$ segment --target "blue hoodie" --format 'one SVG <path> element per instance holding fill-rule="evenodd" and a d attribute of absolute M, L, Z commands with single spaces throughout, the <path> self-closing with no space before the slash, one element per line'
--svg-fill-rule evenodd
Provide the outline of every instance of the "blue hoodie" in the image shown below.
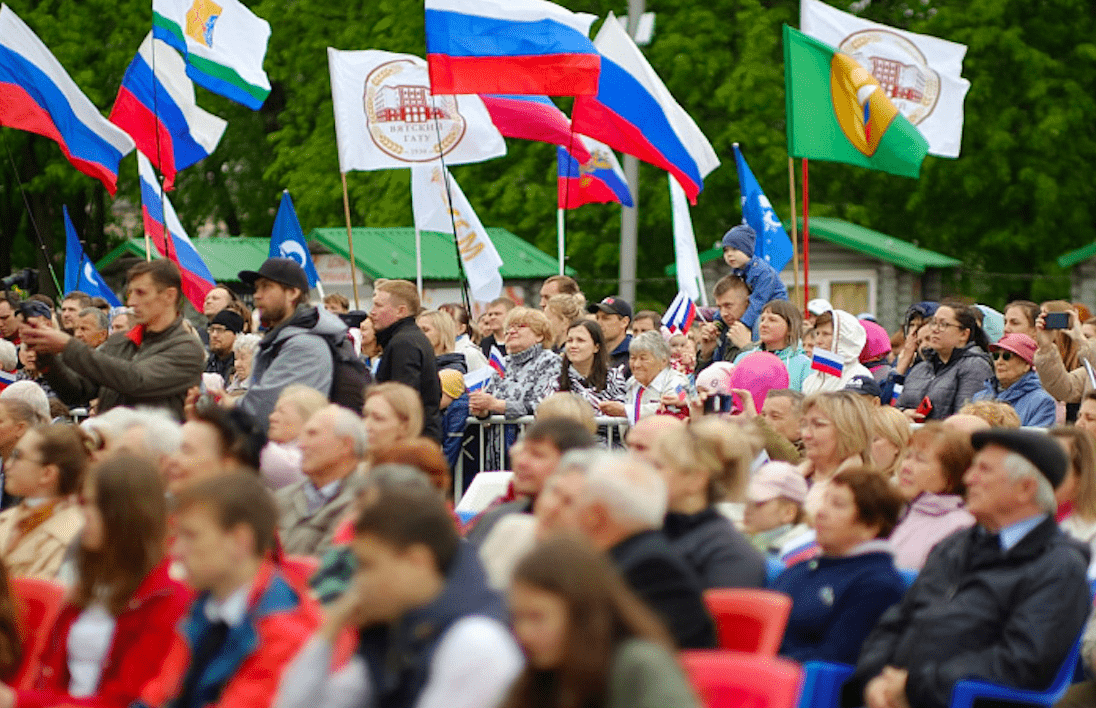
<path fill-rule="evenodd" d="M 1056 416 L 1056 400 L 1044 390 L 1036 373 L 1032 369 L 1009 387 L 1002 390 L 996 377 L 987 380 L 984 389 L 973 396 L 973 401 L 994 400 L 1009 404 L 1015 409 L 1020 418 L 1022 426 L 1049 427 L 1055 424 Z"/>
<path fill-rule="evenodd" d="M 743 279 L 750 289 L 749 305 L 743 316 L 739 320 L 747 326 L 754 329 L 765 305 L 772 300 L 788 300 L 788 293 L 778 274 L 770 264 L 756 256 L 752 256 L 749 262 L 742 268 L 733 269 L 734 274 Z"/>

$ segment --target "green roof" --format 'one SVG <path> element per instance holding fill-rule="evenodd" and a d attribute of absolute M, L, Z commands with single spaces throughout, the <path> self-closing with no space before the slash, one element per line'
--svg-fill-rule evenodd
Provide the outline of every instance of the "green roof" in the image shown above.
<path fill-rule="evenodd" d="M 353 228 L 356 267 L 372 279 L 381 278 L 414 280 L 416 276 L 414 228 Z M 269 255 L 269 237 L 204 237 L 191 240 L 217 282 L 233 282 L 238 280 L 238 272 L 247 269 L 256 270 Z M 504 279 L 542 279 L 558 273 L 557 260 L 505 229 L 488 227 L 487 232 L 503 260 L 501 274 Z M 427 280 L 458 280 L 458 269 L 452 235 L 422 231 L 422 251 L 423 277 Z M 320 228 L 312 231 L 306 238 L 311 243 L 317 243 L 348 260 L 346 228 Z M 102 258 L 96 265 L 102 270 L 125 255 L 145 257 L 145 242 L 143 238 L 134 238 L 124 242 Z"/>
<path fill-rule="evenodd" d="M 415 229 L 406 227 L 398 228 L 353 228 L 355 259 L 357 266 L 371 278 L 390 278 L 414 280 L 416 276 L 415 249 Z M 542 279 L 558 273 L 558 261 L 508 230 L 500 228 L 486 229 L 503 262 L 501 273 L 503 279 Z M 459 272 L 452 234 L 421 231 L 423 278 L 429 280 L 458 280 Z M 316 228 L 307 236 L 308 240 L 320 243 L 331 251 L 349 259 L 346 227 Z M 568 268 L 568 273 L 575 275 L 575 270 Z"/>
<path fill-rule="evenodd" d="M 870 257 L 885 261 L 912 272 L 922 273 L 928 268 L 950 268 L 962 265 L 961 261 L 930 250 L 921 248 L 906 241 L 839 219 L 827 217 L 812 217 L 810 221 L 810 236 L 854 251 Z M 698 254 L 702 264 L 722 257 L 722 249 L 718 246 Z M 667 275 L 676 275 L 676 263 L 664 268 Z"/>
<path fill-rule="evenodd" d="M 1057 263 L 1062 268 L 1070 268 L 1096 255 L 1096 241 L 1086 246 L 1069 252 L 1058 258 Z"/>

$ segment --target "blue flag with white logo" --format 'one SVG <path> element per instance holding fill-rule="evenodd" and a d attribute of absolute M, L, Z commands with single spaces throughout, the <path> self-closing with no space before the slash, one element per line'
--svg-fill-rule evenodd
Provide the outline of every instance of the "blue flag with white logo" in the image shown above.
<path fill-rule="evenodd" d="M 291 258 L 299 263 L 305 271 L 310 288 L 315 288 L 319 280 L 317 272 L 314 265 L 289 193 L 284 191 L 279 209 L 275 219 L 270 242 L 269 257 Z"/>
<path fill-rule="evenodd" d="M 736 143 L 733 147 L 740 186 L 743 219 L 757 234 L 754 255 L 769 263 L 777 272 L 781 271 L 791 259 L 793 254 L 793 246 L 784 228 L 741 153 Z"/>
<path fill-rule="evenodd" d="M 113 307 L 118 307 L 122 304 L 113 291 L 108 287 L 83 249 L 78 238 L 68 213 L 67 206 L 63 206 L 63 212 L 66 234 L 65 287 L 65 293 L 79 290 L 93 297 L 97 296 L 102 297 Z"/>

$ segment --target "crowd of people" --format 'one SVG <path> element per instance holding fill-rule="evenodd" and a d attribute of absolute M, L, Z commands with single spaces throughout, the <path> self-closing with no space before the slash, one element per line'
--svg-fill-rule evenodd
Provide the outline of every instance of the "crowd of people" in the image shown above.
<path fill-rule="evenodd" d="M 1012 302 L 1002 312 L 957 300 L 913 303 L 898 332 L 815 299 L 800 313 L 767 263 L 753 256 L 754 233 L 737 226 L 722 241 L 730 273 L 714 286 L 715 305 L 686 330 L 666 329 L 661 314 L 611 296 L 588 304 L 576 281 L 561 275 L 544 281 L 538 308 L 499 298 L 474 319 L 461 303 L 425 310 L 413 283 L 377 281 L 369 313 L 353 311 L 341 294 L 312 304 L 304 271 L 291 259 L 272 258 L 239 279 L 254 292 L 250 304 L 228 285 L 209 291 L 198 328 L 183 315 L 181 274 L 169 260 L 142 262 L 128 272 L 125 309 L 115 311 L 77 291 L 63 295 L 59 309 L 44 296 L 0 298 L 0 365 L 18 379 L 0 392 L 0 708 L 65 705 L 489 708 L 700 707 L 678 658 L 679 651 L 716 649 L 720 639 L 704 593 L 717 588 L 771 588 L 793 599 L 780 653 L 789 659 L 854 665 L 840 702 L 869 708 L 944 707 L 957 681 L 974 677 L 1026 689 L 1045 689 L 1082 636 L 1085 671 L 1096 672 L 1096 621 L 1089 621 L 1096 562 L 1096 323 L 1081 304 Z M 17 598 L 20 577 L 64 587 L 64 603 L 48 627 L 27 626 Z M 453 479 L 458 463 L 475 485 L 475 464 L 509 475 L 504 493 L 473 510 L 454 505 L 466 490 Z M 1062 705 L 1092 705 L 1096 681 L 1074 685 Z M 470 463 L 466 440 L 480 434 L 498 443 Z M 604 418 L 629 429 L 623 442 L 608 433 Z"/>

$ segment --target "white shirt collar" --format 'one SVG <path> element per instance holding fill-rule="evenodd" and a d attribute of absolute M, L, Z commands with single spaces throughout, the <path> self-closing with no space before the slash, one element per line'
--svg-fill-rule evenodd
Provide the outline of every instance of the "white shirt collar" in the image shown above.
<path fill-rule="evenodd" d="M 207 601 L 204 608 L 207 619 L 211 622 L 222 621 L 231 627 L 241 624 L 247 612 L 247 602 L 253 585 L 249 583 L 233 593 L 224 600 L 219 602 L 210 597 Z"/>

